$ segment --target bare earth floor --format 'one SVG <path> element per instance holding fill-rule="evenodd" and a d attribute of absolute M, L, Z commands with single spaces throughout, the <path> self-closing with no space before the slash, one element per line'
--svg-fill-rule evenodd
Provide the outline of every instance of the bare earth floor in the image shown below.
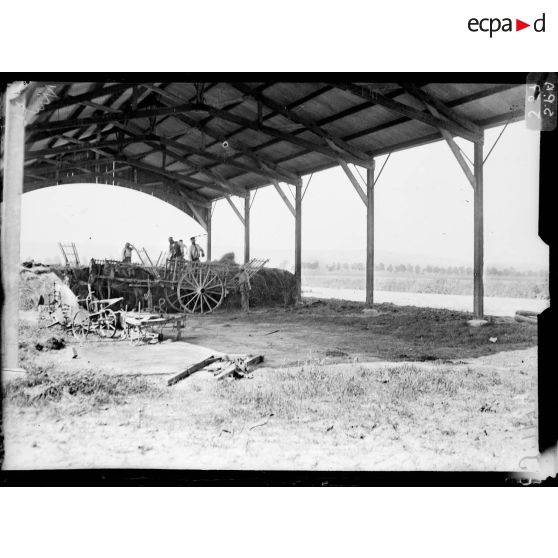
<path fill-rule="evenodd" d="M 318 470 L 518 470 L 521 458 L 536 454 L 536 327 L 528 324 L 501 323 L 471 329 L 457 313 L 422 309 L 379 307 L 380 315 L 365 314 L 357 303 L 318 303 L 294 310 L 277 309 L 253 312 L 249 317 L 231 311 L 190 319 L 182 341 L 134 348 L 126 342 L 92 339 L 78 345 L 69 338 L 69 346 L 59 351 L 28 352 L 36 366 L 47 368 L 50 379 L 79 377 L 86 369 L 96 378 L 112 378 L 118 390 L 110 393 L 101 384 L 88 396 L 67 388 L 55 399 L 30 397 L 38 387 L 7 386 L 4 398 L 4 469 L 99 468 L 290 469 Z M 170 388 L 165 384 L 169 376 L 196 361 L 217 352 L 263 354 L 266 362 L 248 378 L 217 382 L 211 372 L 201 371 Z M 72 346 L 78 351 L 78 358 L 71 359 Z"/>

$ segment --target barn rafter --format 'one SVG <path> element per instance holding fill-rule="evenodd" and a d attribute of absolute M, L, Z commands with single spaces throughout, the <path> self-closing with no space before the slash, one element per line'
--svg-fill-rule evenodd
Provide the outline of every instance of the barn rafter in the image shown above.
<path fill-rule="evenodd" d="M 249 259 L 251 192 L 261 187 L 272 186 L 295 221 L 295 269 L 300 296 L 301 279 L 302 177 L 339 165 L 367 209 L 367 302 L 373 304 L 374 218 L 375 160 L 380 156 L 438 141 L 445 141 L 474 190 L 474 308 L 476 316 L 483 316 L 482 271 L 483 267 L 482 166 L 484 132 L 487 128 L 523 119 L 523 75 L 510 83 L 443 83 L 409 80 L 404 74 L 393 78 L 393 82 L 327 81 L 318 82 L 250 81 L 244 77 L 232 82 L 176 82 L 171 80 L 146 82 L 35 82 L 16 88 L 15 96 L 34 110 L 26 115 L 23 192 L 80 181 L 108 183 L 134 189 L 168 201 L 198 221 L 208 232 L 209 252 L 211 241 L 211 209 L 217 200 L 225 199 L 244 227 L 245 259 Z M 467 161 L 456 141 L 466 140 L 474 145 L 474 161 Z M 366 168 L 366 179 L 359 180 L 351 165 Z M 283 184 L 294 185 L 294 195 L 289 197 Z M 236 197 L 244 201 L 244 208 L 238 206 Z"/>

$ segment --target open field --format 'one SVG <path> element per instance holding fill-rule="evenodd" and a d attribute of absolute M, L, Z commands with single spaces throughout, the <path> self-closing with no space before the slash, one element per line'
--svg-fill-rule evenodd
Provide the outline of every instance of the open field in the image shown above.
<path fill-rule="evenodd" d="M 5 468 L 123 467 L 352 470 L 515 470 L 521 458 L 536 452 L 535 440 L 526 436 L 536 430 L 536 326 L 505 321 L 473 329 L 465 323 L 467 315 L 449 311 L 378 305 L 378 315 L 367 313 L 359 303 L 311 301 L 302 307 L 260 310 L 247 315 L 225 311 L 189 320 L 183 340 L 134 348 L 125 342 L 91 339 L 79 344 L 69 337 L 63 350 L 39 351 L 34 346 L 54 331 L 38 331 L 28 323 L 22 325 L 25 335 L 21 344 L 22 362 L 29 372 L 24 378 L 8 381 L 4 393 Z M 206 354 L 220 352 L 264 354 L 266 361 L 249 378 L 217 382 L 211 372 L 201 371 L 170 388 L 165 384 L 168 377 Z M 70 358 L 74 347 L 79 358 Z"/>
<path fill-rule="evenodd" d="M 444 295 L 473 295 L 473 275 L 449 275 L 438 273 L 424 273 L 375 271 L 374 280 L 374 288 L 378 291 L 390 291 L 439 294 Z M 491 275 L 487 273 L 484 277 L 485 296 L 490 297 L 523 298 L 548 298 L 548 276 Z M 304 269 L 302 276 L 303 285 L 311 287 L 338 289 L 364 290 L 366 282 L 365 273 L 354 271 L 332 271 Z"/>

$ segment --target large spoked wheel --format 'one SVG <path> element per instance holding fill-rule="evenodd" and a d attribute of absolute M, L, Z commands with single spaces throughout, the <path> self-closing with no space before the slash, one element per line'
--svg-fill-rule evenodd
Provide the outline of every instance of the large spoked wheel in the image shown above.
<path fill-rule="evenodd" d="M 79 340 L 84 340 L 87 336 L 90 330 L 91 323 L 89 315 L 86 311 L 82 310 L 78 310 L 74 316 L 72 322 L 72 332 L 74 336 Z"/>
<path fill-rule="evenodd" d="M 177 288 L 178 301 L 183 310 L 189 313 L 198 313 L 202 314 L 211 312 L 217 308 L 223 300 L 225 291 L 223 282 L 220 276 L 213 270 L 209 267 L 196 266 L 186 270 L 179 281 Z"/>
<path fill-rule="evenodd" d="M 117 327 L 117 318 L 115 312 L 110 309 L 105 309 L 99 317 L 98 322 L 98 332 L 100 337 L 112 338 L 115 336 Z"/>
<path fill-rule="evenodd" d="M 172 308 L 174 311 L 179 312 L 181 311 L 181 306 L 179 301 L 179 297 L 177 291 L 177 289 L 170 285 L 164 285 L 164 291 L 165 297 L 168 307 Z"/>

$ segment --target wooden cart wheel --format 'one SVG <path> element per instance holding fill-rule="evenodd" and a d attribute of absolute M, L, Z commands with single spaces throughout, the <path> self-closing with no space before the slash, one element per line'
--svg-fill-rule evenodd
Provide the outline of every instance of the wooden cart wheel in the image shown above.
<path fill-rule="evenodd" d="M 216 309 L 221 303 L 224 297 L 225 290 L 222 278 L 213 270 L 209 267 L 196 266 L 186 270 L 178 283 L 177 290 L 178 300 L 183 310 L 189 313 L 209 313 Z"/>
<path fill-rule="evenodd" d="M 90 330 L 91 322 L 89 315 L 85 310 L 78 310 L 74 316 L 72 322 L 72 333 L 77 339 L 82 340 L 86 338 Z"/>
<path fill-rule="evenodd" d="M 181 312 L 181 305 L 180 307 L 179 297 L 176 288 L 169 285 L 165 285 L 164 288 L 165 298 L 168 306 L 177 312 Z"/>
<path fill-rule="evenodd" d="M 98 328 L 99 336 L 102 337 L 112 338 L 115 336 L 117 327 L 117 319 L 116 315 L 114 311 L 110 309 L 105 309 L 99 317 L 98 322 Z"/>

